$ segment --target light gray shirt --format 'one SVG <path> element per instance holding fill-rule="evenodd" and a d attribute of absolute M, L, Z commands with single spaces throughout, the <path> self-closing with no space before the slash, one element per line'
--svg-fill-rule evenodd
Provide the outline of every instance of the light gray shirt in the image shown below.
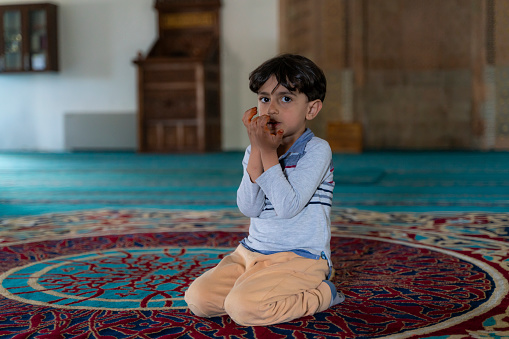
<path fill-rule="evenodd" d="M 241 243 L 247 248 L 265 254 L 287 251 L 291 251 L 303 256 L 317 259 L 321 257 L 326 259 L 330 262 L 330 215 L 334 185 L 333 176 L 332 154 L 329 144 L 316 136 L 307 128 L 304 133 L 284 155 L 279 158 L 280 164 L 267 169 L 253 184 L 247 171 L 247 166 L 252 146 L 247 147 L 243 161 L 244 174 L 237 193 L 237 205 L 242 213 L 251 218 L 249 234 Z"/>

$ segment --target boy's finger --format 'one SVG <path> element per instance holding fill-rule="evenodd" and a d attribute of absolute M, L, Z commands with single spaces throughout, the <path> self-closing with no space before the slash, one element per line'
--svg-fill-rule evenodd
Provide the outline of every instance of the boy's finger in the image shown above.
<path fill-rule="evenodd" d="M 260 122 L 262 124 L 266 125 L 269 121 L 270 119 L 268 115 L 266 115 L 258 117 L 261 119 Z"/>
<path fill-rule="evenodd" d="M 276 135 L 279 140 L 282 141 L 284 132 L 281 128 L 280 130 L 278 130 Z"/>
<path fill-rule="evenodd" d="M 259 118 L 259 124 L 262 129 L 269 131 L 268 123 L 270 120 L 271 119 L 267 116 L 262 116 L 260 117 Z"/>
<path fill-rule="evenodd" d="M 257 107 L 255 107 L 248 109 L 244 114 L 242 120 L 245 123 L 243 124 L 248 124 L 257 113 Z"/>

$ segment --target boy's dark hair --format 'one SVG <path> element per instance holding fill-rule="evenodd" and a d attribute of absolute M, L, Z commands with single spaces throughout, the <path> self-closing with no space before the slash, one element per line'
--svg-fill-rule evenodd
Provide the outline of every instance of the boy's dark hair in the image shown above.
<path fill-rule="evenodd" d="M 279 84 L 291 91 L 297 91 L 306 95 L 309 101 L 320 99 L 323 103 L 326 92 L 326 79 L 323 72 L 314 62 L 307 58 L 299 55 L 291 54 L 282 54 L 266 61 L 249 74 L 249 88 L 256 94 L 266 81 L 274 74 L 278 83 Z"/>

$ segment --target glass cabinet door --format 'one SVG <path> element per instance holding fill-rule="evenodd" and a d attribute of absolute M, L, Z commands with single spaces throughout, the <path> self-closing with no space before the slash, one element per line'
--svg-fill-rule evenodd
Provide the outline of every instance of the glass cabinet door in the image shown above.
<path fill-rule="evenodd" d="M 38 71 L 45 70 L 47 66 L 48 50 L 48 40 L 47 17 L 46 11 L 42 9 L 29 11 L 29 23 L 30 45 L 29 60 L 31 70 Z"/>
<path fill-rule="evenodd" d="M 6 5 L 0 5 L 0 73 L 37 72 L 58 71 L 58 47 L 57 24 L 57 5 L 48 3 L 34 3 L 30 4 Z"/>
<path fill-rule="evenodd" d="M 6 70 L 21 70 L 23 66 L 23 54 L 22 13 L 18 10 L 10 10 L 3 13 L 3 35 L 4 47 L 3 45 L 4 52 L 3 65 L 0 65 L 0 68 Z"/>

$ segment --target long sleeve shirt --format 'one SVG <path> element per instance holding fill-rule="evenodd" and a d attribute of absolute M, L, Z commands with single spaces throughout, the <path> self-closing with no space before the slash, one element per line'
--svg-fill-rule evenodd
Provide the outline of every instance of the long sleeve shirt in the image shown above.
<path fill-rule="evenodd" d="M 237 193 L 237 205 L 242 213 L 251 218 L 249 234 L 241 243 L 247 248 L 261 253 L 268 254 L 286 251 L 291 251 L 303 256 L 317 259 L 321 257 L 326 259 L 330 262 L 330 215 L 334 185 L 333 176 L 332 154 L 329 144 L 316 136 L 307 128 L 304 133 L 279 160 L 280 165 L 276 165 L 264 171 L 260 177 L 253 184 L 247 171 L 247 166 L 250 154 L 251 146 L 247 147 L 243 161 L 244 174 Z"/>

